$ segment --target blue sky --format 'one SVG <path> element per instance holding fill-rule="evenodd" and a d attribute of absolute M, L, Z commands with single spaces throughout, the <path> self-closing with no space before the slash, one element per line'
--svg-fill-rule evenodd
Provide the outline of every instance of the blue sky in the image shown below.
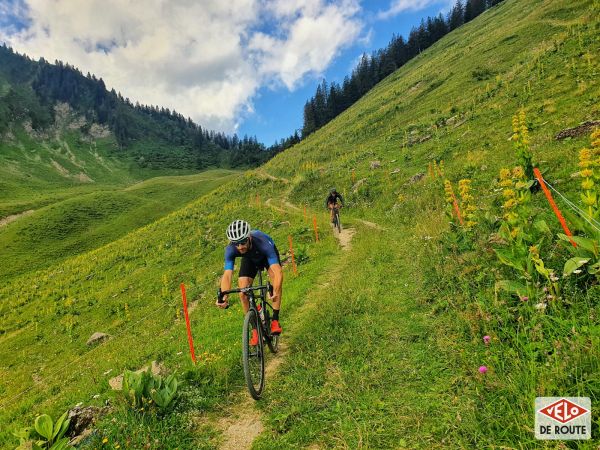
<path fill-rule="evenodd" d="M 386 46 L 394 33 L 406 36 L 425 17 L 447 12 L 453 0 L 227 0 L 204 0 L 197 2 L 181 0 L 90 0 L 75 3 L 70 0 L 0 0 L 0 41 L 34 58 L 58 59 L 103 78 L 108 88 L 113 88 L 132 100 L 174 109 L 205 127 L 219 131 L 257 136 L 258 140 L 269 145 L 301 128 L 304 102 L 312 96 L 321 80 L 341 82 L 351 71 L 360 56 Z"/>
<path fill-rule="evenodd" d="M 363 2 L 364 14 L 366 24 L 363 39 L 341 51 L 322 74 L 313 74 L 305 79 L 303 83 L 292 91 L 285 89 L 271 89 L 265 86 L 259 90 L 254 100 L 256 114 L 247 117 L 238 130 L 239 135 L 255 135 L 263 142 L 269 145 L 276 141 L 289 136 L 297 129 L 302 128 L 303 118 L 303 109 L 305 102 L 315 94 L 316 88 L 324 77 L 328 82 L 334 81 L 341 84 L 346 75 L 350 75 L 358 60 L 363 53 L 370 53 L 388 45 L 393 34 L 402 35 L 407 38 L 412 27 L 420 24 L 420 19 L 436 15 L 441 12 L 446 15 L 450 2 L 436 2 L 417 10 L 405 11 L 390 18 L 377 20 L 375 14 L 389 6 L 390 2 L 386 1 Z"/>

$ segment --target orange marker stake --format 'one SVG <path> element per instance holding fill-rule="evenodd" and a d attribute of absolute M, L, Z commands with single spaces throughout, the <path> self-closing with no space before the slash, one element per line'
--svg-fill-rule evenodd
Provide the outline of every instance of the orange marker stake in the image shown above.
<path fill-rule="evenodd" d="M 293 249 L 292 240 L 292 236 L 290 235 L 289 234 L 288 238 L 290 249 L 292 260 L 292 265 L 294 274 L 297 275 L 297 269 L 296 265 L 295 260 Z"/>
<path fill-rule="evenodd" d="M 313 225 L 315 234 L 316 242 L 319 242 L 318 229 L 317 225 L 317 221 L 316 216 L 313 215 Z"/>
<path fill-rule="evenodd" d="M 460 213 L 459 206 L 456 198 L 454 194 L 454 192 L 450 193 L 452 194 L 453 204 L 454 210 L 461 225 L 461 226 L 465 224 L 464 223 L 462 217 Z"/>
<path fill-rule="evenodd" d="M 192 361 L 196 364 L 196 359 L 194 349 L 190 323 L 187 306 L 187 303 L 185 287 L 183 283 L 180 284 L 181 288 L 183 303 L 184 313 L 186 324 L 188 341 L 190 349 Z"/>
<path fill-rule="evenodd" d="M 351 172 L 352 178 L 352 182 L 354 185 L 355 181 L 355 171 L 356 170 L 352 169 L 352 174 Z"/>
<path fill-rule="evenodd" d="M 548 189 L 540 172 L 538 168 L 534 168 L 534 174 L 540 185 L 544 193 L 560 223 L 566 235 L 570 238 L 573 236 L 569 229 L 563 216 L 562 215 L 553 199 L 551 192 Z M 578 245 L 571 239 L 569 239 L 570 243 L 575 247 Z"/>

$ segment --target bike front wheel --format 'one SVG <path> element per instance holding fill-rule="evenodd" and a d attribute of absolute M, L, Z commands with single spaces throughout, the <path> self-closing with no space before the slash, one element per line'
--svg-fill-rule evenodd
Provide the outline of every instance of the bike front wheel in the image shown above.
<path fill-rule="evenodd" d="M 342 229 L 339 212 L 337 211 L 336 210 L 335 217 L 335 225 L 337 228 L 338 229 L 338 233 L 341 233 Z"/>
<path fill-rule="evenodd" d="M 247 313 L 244 321 L 242 341 L 243 351 L 243 365 L 246 382 L 250 395 L 256 400 L 260 399 L 264 387 L 265 379 L 264 368 L 265 370 L 263 339 L 262 332 L 257 311 L 251 307 Z M 258 342 L 256 346 L 250 345 L 253 329 L 257 331 L 258 335 Z"/>

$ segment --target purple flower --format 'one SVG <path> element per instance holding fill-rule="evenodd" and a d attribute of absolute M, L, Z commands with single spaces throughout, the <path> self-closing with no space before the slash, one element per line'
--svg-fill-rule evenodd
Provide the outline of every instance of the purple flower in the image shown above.
<path fill-rule="evenodd" d="M 483 337 L 483 340 L 486 345 L 488 345 L 491 339 L 492 338 L 488 335 L 487 335 Z"/>
<path fill-rule="evenodd" d="M 481 366 L 479 367 L 479 371 L 481 374 L 485 374 L 488 370 L 486 366 Z"/>
<path fill-rule="evenodd" d="M 529 300 L 530 299 L 526 296 L 522 296 L 524 297 L 521 297 L 521 301 L 525 302 Z"/>

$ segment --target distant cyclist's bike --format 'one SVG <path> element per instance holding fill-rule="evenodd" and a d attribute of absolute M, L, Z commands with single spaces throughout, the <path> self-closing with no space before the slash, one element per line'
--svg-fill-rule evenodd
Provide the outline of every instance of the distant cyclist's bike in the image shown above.
<path fill-rule="evenodd" d="M 260 399 L 265 383 L 265 366 L 264 343 L 266 343 L 272 353 L 278 353 L 279 335 L 271 335 L 271 316 L 272 306 L 267 300 L 267 292 L 272 293 L 272 286 L 268 281 L 263 286 L 262 279 L 262 272 L 258 272 L 258 286 L 233 289 L 225 291 L 217 290 L 218 301 L 221 303 L 224 295 L 241 292 L 246 294 L 249 299 L 249 308 L 244 320 L 242 340 L 242 350 L 244 374 L 250 395 L 256 400 Z M 256 346 L 250 345 L 253 329 L 257 330 L 258 336 L 258 342 Z"/>
<path fill-rule="evenodd" d="M 335 230 L 337 227 L 338 233 L 341 233 L 342 229 L 340 218 L 339 210 L 339 206 L 335 205 L 333 207 L 333 225 Z"/>

